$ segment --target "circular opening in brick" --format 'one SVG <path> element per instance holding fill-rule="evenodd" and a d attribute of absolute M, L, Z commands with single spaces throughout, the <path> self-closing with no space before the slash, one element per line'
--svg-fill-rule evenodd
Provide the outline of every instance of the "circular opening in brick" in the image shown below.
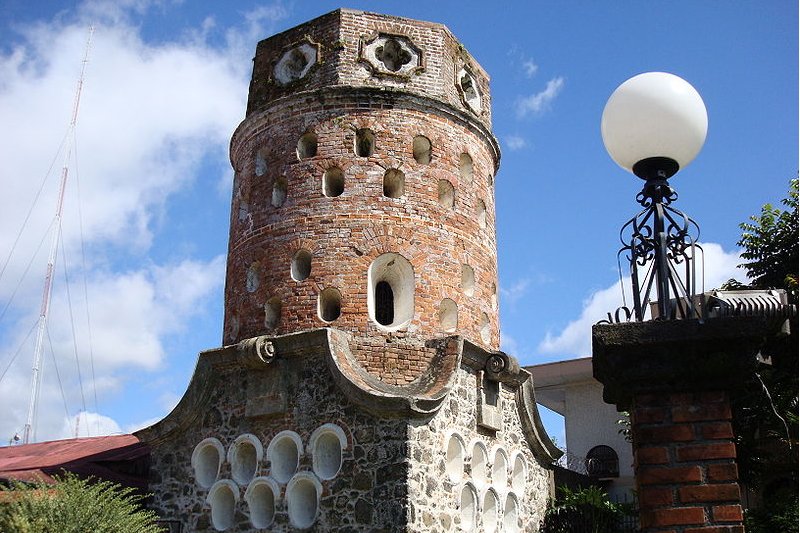
<path fill-rule="evenodd" d="M 438 318 L 441 329 L 448 333 L 453 332 L 457 329 L 458 317 L 458 311 L 457 304 L 453 300 L 445 298 L 440 303 L 438 314 Z"/>
<path fill-rule="evenodd" d="M 403 172 L 397 169 L 388 169 L 384 175 L 383 184 L 383 195 L 392 198 L 399 198 L 405 193 L 405 176 Z"/>
<path fill-rule="evenodd" d="M 271 330 L 276 328 L 280 322 L 282 307 L 282 303 L 278 297 L 273 297 L 268 300 L 264 307 L 265 313 L 265 319 L 264 324 L 267 330 Z"/>
<path fill-rule="evenodd" d="M 471 465 L 472 481 L 476 487 L 485 487 L 488 483 L 488 471 L 487 467 L 488 461 L 488 455 L 484 444 L 480 442 L 474 442 L 470 464 Z"/>
<path fill-rule="evenodd" d="M 331 322 L 339 318 L 341 311 L 341 294 L 339 290 L 333 287 L 328 287 L 319 294 L 318 303 L 318 312 L 320 319 L 326 322 Z"/>
<path fill-rule="evenodd" d="M 341 169 L 337 167 L 332 167 L 325 171 L 323 175 L 323 192 L 326 197 L 339 197 L 344 191 L 345 184 L 344 181 L 344 175 Z"/>
<path fill-rule="evenodd" d="M 506 452 L 502 448 L 498 448 L 495 452 L 492 464 L 492 481 L 495 487 L 505 487 L 508 482 L 508 460 Z"/>
<path fill-rule="evenodd" d="M 467 296 L 473 296 L 475 287 L 475 277 L 473 268 L 466 264 L 462 264 L 461 273 L 461 282 L 462 292 Z"/>
<path fill-rule="evenodd" d="M 312 255 L 308 250 L 300 249 L 294 255 L 291 262 L 291 276 L 294 281 L 302 281 L 306 279 L 310 276 L 311 271 Z"/>
<path fill-rule="evenodd" d="M 342 429 L 334 424 L 328 423 L 316 429 L 309 440 L 309 446 L 312 456 L 312 468 L 315 474 L 322 480 L 329 480 L 334 478 L 338 473 L 341 467 L 343 458 L 343 450 L 347 445 L 347 439 Z"/>
<path fill-rule="evenodd" d="M 313 474 L 306 472 L 301 472 L 291 479 L 286 490 L 287 509 L 291 525 L 300 529 L 306 529 L 313 525 L 317 516 L 321 491 L 321 485 Z"/>
<path fill-rule="evenodd" d="M 482 340 L 485 344 L 489 344 L 491 340 L 490 325 L 489 317 L 486 313 L 482 313 L 480 323 L 480 335 Z"/>
<path fill-rule="evenodd" d="M 231 465 L 231 474 L 234 480 L 241 486 L 245 486 L 252 480 L 255 475 L 264 450 L 259 440 L 253 434 L 244 434 L 236 438 L 229 451 L 228 456 L 228 460 Z"/>
<path fill-rule="evenodd" d="M 420 135 L 413 137 L 412 146 L 413 157 L 418 164 L 429 164 L 431 160 L 432 148 L 430 140 L 426 137 Z"/>
<path fill-rule="evenodd" d="M 514 491 L 520 494 L 524 494 L 527 471 L 527 467 L 525 459 L 520 453 L 514 459 L 511 477 L 511 485 Z"/>
<path fill-rule="evenodd" d="M 376 258 L 369 267 L 367 280 L 369 289 L 367 301 L 369 316 L 373 321 L 386 330 L 396 330 L 406 326 L 414 317 L 414 297 L 415 283 L 413 267 L 407 259 L 398 253 L 385 253 Z"/>
<path fill-rule="evenodd" d="M 357 156 L 362 157 L 369 157 L 373 155 L 375 146 L 375 137 L 373 132 L 369 129 L 359 129 L 356 131 L 354 151 Z"/>
<path fill-rule="evenodd" d="M 266 148 L 262 148 L 257 151 L 255 158 L 255 172 L 256 176 L 263 176 L 267 171 L 267 157 Z"/>
<path fill-rule="evenodd" d="M 300 451 L 302 447 L 302 442 L 296 433 L 287 430 L 280 433 L 273 438 L 267 449 L 267 457 L 271 465 L 270 475 L 280 483 L 287 483 L 296 472 L 299 464 Z"/>
<path fill-rule="evenodd" d="M 238 496 L 238 487 L 237 489 L 231 480 L 220 480 L 212 486 L 209 492 L 208 499 L 211 509 L 211 520 L 215 529 L 219 531 L 224 531 L 234 525 L 235 510 L 235 506 Z"/>
<path fill-rule="evenodd" d="M 458 482 L 463 478 L 465 455 L 465 449 L 462 438 L 457 434 L 453 432 L 448 439 L 447 443 L 445 468 L 449 479 L 453 482 Z"/>
<path fill-rule="evenodd" d="M 470 483 L 466 483 L 461 490 L 460 501 L 460 505 L 461 531 L 472 531 L 476 528 L 478 503 L 477 500 L 477 493 L 475 489 Z"/>
<path fill-rule="evenodd" d="M 509 493 L 506 497 L 505 505 L 503 511 L 503 518 L 502 529 L 504 533 L 509 532 L 515 532 L 519 531 L 518 518 L 519 513 L 517 500 L 514 494 Z"/>
<path fill-rule="evenodd" d="M 301 160 L 317 156 L 317 136 L 313 133 L 310 132 L 303 135 L 299 140 L 297 146 L 297 157 Z"/>
<path fill-rule="evenodd" d="M 464 180 L 471 180 L 473 176 L 473 161 L 470 155 L 466 153 L 461 153 L 459 160 L 459 171 L 460 177 Z"/>
<path fill-rule="evenodd" d="M 269 527 L 273 523 L 275 515 L 276 501 L 280 493 L 280 489 L 274 481 L 265 477 L 254 478 L 248 487 L 245 493 L 245 500 L 247 501 L 251 522 L 254 527 L 260 529 L 264 529 Z"/>
<path fill-rule="evenodd" d="M 440 205 L 451 209 L 454 207 L 455 197 L 455 191 L 453 185 L 447 180 L 441 179 L 438 183 L 438 201 Z"/>
<path fill-rule="evenodd" d="M 286 199 L 287 195 L 288 183 L 286 177 L 279 177 L 274 181 L 273 185 L 271 203 L 273 207 L 281 207 L 284 203 Z"/>
<path fill-rule="evenodd" d="M 246 288 L 247 292 L 251 293 L 255 292 L 258 288 L 260 284 L 261 270 L 260 264 L 257 262 L 253 262 L 248 269 L 246 275 Z"/>
<path fill-rule="evenodd" d="M 499 506 L 500 505 L 498 496 L 494 490 L 489 488 L 484 495 L 482 509 L 482 521 L 485 533 L 493 533 L 497 531 Z"/>
<path fill-rule="evenodd" d="M 207 438 L 200 442 L 193 451 L 191 459 L 191 464 L 193 468 L 196 482 L 203 488 L 208 488 L 212 486 L 217 479 L 222 461 L 225 456 L 222 444 L 216 438 Z"/>
<path fill-rule="evenodd" d="M 478 199 L 476 206 L 476 216 L 478 221 L 479 227 L 484 228 L 486 227 L 486 206 L 484 200 Z"/>

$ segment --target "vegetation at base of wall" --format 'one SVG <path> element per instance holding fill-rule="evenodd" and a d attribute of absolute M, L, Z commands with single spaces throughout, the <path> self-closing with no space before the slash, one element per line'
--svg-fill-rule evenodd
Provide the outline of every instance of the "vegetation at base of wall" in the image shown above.
<path fill-rule="evenodd" d="M 57 482 L 54 486 L 43 483 L 28 484 L 14 483 L 3 491 L 4 502 L 0 504 L 0 532 L 31 533 L 161 533 L 165 530 L 156 525 L 156 514 L 141 507 L 143 497 L 135 494 L 134 489 L 122 487 L 107 481 L 85 480 L 69 473 L 56 477 Z"/>
<path fill-rule="evenodd" d="M 615 503 L 610 501 L 608 495 L 601 489 L 595 486 L 573 490 L 565 486 L 560 486 L 555 500 L 551 502 L 546 511 L 544 520 L 540 529 L 540 533 L 617 533 L 624 530 L 621 526 L 626 516 L 632 516 L 636 514 L 635 505 L 627 503 Z"/>
<path fill-rule="evenodd" d="M 794 498 L 790 497 L 784 497 L 770 498 L 765 504 L 763 508 L 753 509 L 747 510 L 745 514 L 745 528 L 747 533 L 798 533 L 798 506 L 800 502 L 795 494 Z"/>

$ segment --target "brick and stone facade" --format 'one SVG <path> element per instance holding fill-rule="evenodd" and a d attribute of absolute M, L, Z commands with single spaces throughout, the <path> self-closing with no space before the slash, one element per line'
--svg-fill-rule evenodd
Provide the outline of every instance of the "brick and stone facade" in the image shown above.
<path fill-rule="evenodd" d="M 494 188 L 500 150 L 492 134 L 488 76 L 443 25 L 341 9 L 260 42 L 257 47 L 246 117 L 231 138 L 231 161 L 235 172 L 225 299 L 223 347 L 201 353 L 190 387 L 175 410 L 162 421 L 136 434 L 151 447 L 153 507 L 163 519 L 185 531 L 504 531 L 537 530 L 550 492 L 552 462 L 559 453 L 541 427 L 529 373 L 499 348 Z"/>

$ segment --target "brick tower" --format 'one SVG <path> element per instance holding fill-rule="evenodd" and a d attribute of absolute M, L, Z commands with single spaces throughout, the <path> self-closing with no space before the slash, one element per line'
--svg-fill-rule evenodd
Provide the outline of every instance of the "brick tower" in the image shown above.
<path fill-rule="evenodd" d="M 557 453 L 540 426 L 530 376 L 513 358 L 499 351 L 494 189 L 500 151 L 492 133 L 488 76 L 443 25 L 341 9 L 258 43 L 246 115 L 231 140 L 231 161 L 235 172 L 226 285 L 223 348 L 203 352 L 186 395 L 168 418 L 138 434 L 153 449 L 152 489 L 156 509 L 164 518 L 193 531 L 221 530 L 418 531 L 530 531 L 541 519 L 549 490 L 549 466 Z"/>

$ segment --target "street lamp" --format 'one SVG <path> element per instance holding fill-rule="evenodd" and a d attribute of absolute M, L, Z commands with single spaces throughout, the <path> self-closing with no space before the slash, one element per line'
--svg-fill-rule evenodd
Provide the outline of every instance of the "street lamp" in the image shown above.
<path fill-rule="evenodd" d="M 699 316 L 692 302 L 696 286 L 695 258 L 703 252 L 696 243 L 699 228 L 693 220 L 669 205 L 677 198 L 677 193 L 669 186 L 668 179 L 691 162 L 703 146 L 707 131 L 707 112 L 701 97 L 689 83 L 676 75 L 660 72 L 651 72 L 635 76 L 624 82 L 613 92 L 604 109 L 601 124 L 602 137 L 608 153 L 618 165 L 646 181 L 636 200 L 645 208 L 623 226 L 620 236 L 623 245 L 617 257 L 625 256 L 629 262 L 633 292 L 633 315 L 636 320 L 642 321 L 651 302 L 658 304 L 652 313 L 653 318 L 664 319 Z"/>

